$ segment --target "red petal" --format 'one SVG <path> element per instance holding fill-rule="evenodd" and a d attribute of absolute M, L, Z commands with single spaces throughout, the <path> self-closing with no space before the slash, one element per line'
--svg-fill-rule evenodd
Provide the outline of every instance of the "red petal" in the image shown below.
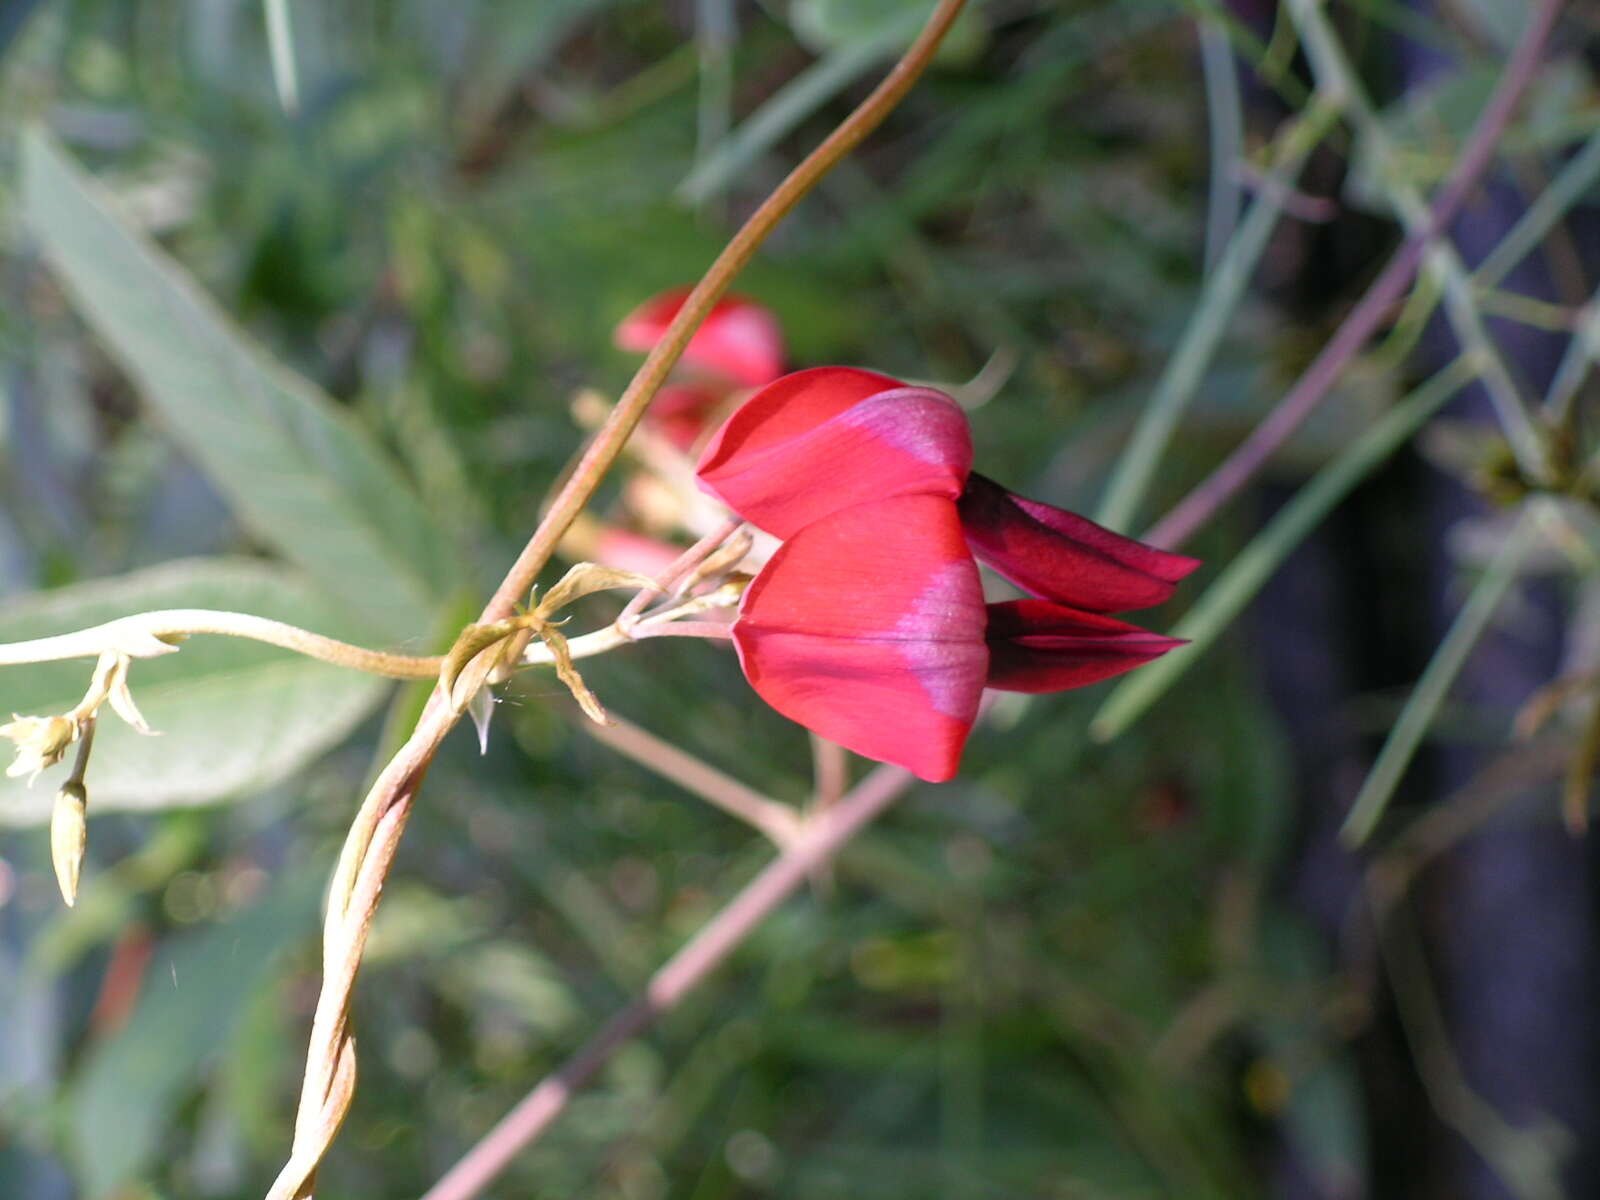
<path fill-rule="evenodd" d="M 989 605 L 986 638 L 991 653 L 987 685 L 1001 690 L 1034 693 L 1056 692 L 1084 686 L 1125 672 L 1186 643 L 1096 613 L 1082 612 L 1041 600 L 1021 600 Z"/>
<path fill-rule="evenodd" d="M 697 473 L 702 486 L 748 520 L 779 537 L 787 537 L 806 525 L 838 509 L 899 495 L 930 494 L 953 500 L 959 496 L 971 464 L 971 442 L 965 414 L 951 398 L 931 389 L 907 387 L 887 377 L 848 368 L 820 368 L 789 375 L 757 393 L 729 418 L 707 448 Z"/>
<path fill-rule="evenodd" d="M 744 297 L 730 294 L 719 301 L 694 335 L 681 358 L 685 364 L 724 375 L 741 387 L 759 387 L 781 376 L 786 352 L 777 318 L 768 309 Z M 614 342 L 622 350 L 645 353 L 658 344 L 691 291 L 683 287 L 659 294 L 626 316 L 615 329 Z"/>
<path fill-rule="evenodd" d="M 681 450 L 689 451 L 706 431 L 708 423 L 727 398 L 726 393 L 691 384 L 669 384 L 659 390 L 647 411 L 646 418 L 652 428 Z"/>
<path fill-rule="evenodd" d="M 607 528 L 599 534 L 593 552 L 595 560 L 604 565 L 657 578 L 678 560 L 684 549 L 647 536 L 613 528 Z"/>
<path fill-rule="evenodd" d="M 732 636 L 751 686 L 778 712 L 864 756 L 901 765 L 923 778 L 937 782 L 954 776 L 981 697 L 988 657 L 981 633 L 985 615 L 977 570 L 965 548 L 953 503 L 934 496 L 907 496 L 849 508 L 806 526 L 779 549 L 746 592 Z"/>
<path fill-rule="evenodd" d="M 1115 533 L 1071 512 L 1015 495 L 976 472 L 970 476 L 959 505 L 968 544 L 979 559 L 1024 590 L 1047 599 L 1096 612 L 1114 612 L 1149 607 L 1167 601 L 1178 582 L 1198 566 L 1199 560 L 1159 550 Z"/>

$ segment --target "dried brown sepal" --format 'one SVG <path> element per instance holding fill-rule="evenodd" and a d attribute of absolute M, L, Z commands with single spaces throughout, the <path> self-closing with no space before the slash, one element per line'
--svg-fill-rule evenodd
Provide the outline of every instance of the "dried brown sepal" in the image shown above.
<path fill-rule="evenodd" d="M 597 724 L 610 725 L 610 719 L 603 707 L 587 686 L 574 664 L 565 638 L 553 627 L 546 625 L 538 629 L 538 636 L 550 650 L 558 678 L 567 687 L 586 715 Z"/>
<path fill-rule="evenodd" d="M 467 702 L 471 697 L 456 695 L 457 685 L 468 664 L 487 648 L 505 640 L 526 624 L 526 618 L 511 618 L 506 620 L 484 624 L 472 624 L 464 628 L 442 663 L 440 671 L 440 684 L 453 703 L 458 706 Z"/>
<path fill-rule="evenodd" d="M 657 581 L 647 576 L 590 562 L 574 564 L 533 609 L 533 615 L 547 619 L 580 598 L 599 591 L 623 588 L 636 589 L 654 589 L 658 587 Z"/>
<path fill-rule="evenodd" d="M 535 635 L 536 624 L 529 618 L 528 623 L 508 636 L 503 642 L 495 664 L 487 676 L 487 683 L 494 684 L 505 682 L 518 670 L 524 651 Z"/>

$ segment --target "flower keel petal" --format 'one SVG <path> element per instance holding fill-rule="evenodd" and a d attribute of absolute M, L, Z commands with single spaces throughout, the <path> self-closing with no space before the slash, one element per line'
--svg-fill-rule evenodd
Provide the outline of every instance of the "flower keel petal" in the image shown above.
<path fill-rule="evenodd" d="M 1125 672 L 1154 659 L 1185 642 L 1154 633 L 1101 614 L 1081 612 L 1043 600 L 1022 600 L 989 605 L 986 635 L 990 656 L 987 685 L 995 689 L 1031 693 L 1049 693 L 1085 686 Z"/>
<path fill-rule="evenodd" d="M 1160 550 L 1114 533 L 1077 514 L 1016 495 L 976 472 L 969 477 L 959 508 L 968 543 L 979 559 L 1025 591 L 1049 600 L 1098 613 L 1140 609 L 1166 602 L 1179 582 L 1199 565 L 1198 560 Z"/>

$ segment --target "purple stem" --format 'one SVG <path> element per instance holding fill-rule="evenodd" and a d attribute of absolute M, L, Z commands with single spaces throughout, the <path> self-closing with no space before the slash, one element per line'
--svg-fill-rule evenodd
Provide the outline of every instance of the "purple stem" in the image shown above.
<path fill-rule="evenodd" d="M 1493 159 L 1496 147 L 1526 89 L 1534 79 L 1548 35 L 1566 0 L 1541 0 L 1451 174 L 1433 202 L 1426 227 L 1405 242 L 1293 388 L 1228 458 L 1141 538 L 1168 551 L 1182 545 L 1255 475 L 1326 397 L 1352 358 L 1360 351 L 1410 285 L 1428 248 L 1457 214 Z"/>
<path fill-rule="evenodd" d="M 590 1080 L 618 1049 L 644 1030 L 719 967 L 755 928 L 851 838 L 878 815 L 913 781 L 904 768 L 880 766 L 834 805 L 812 816 L 788 849 L 766 867 L 654 975 L 642 995 L 626 1007 L 558 1069 L 542 1081 L 428 1191 L 421 1200 L 466 1200 L 477 1195 L 561 1114 L 576 1091 Z"/>

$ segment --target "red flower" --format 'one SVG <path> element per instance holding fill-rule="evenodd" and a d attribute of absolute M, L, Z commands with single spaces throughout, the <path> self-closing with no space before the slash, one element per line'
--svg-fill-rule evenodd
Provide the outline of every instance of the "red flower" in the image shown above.
<path fill-rule="evenodd" d="M 720 378 L 739 387 L 760 387 L 781 376 L 786 354 L 779 323 L 769 310 L 747 298 L 730 294 L 719 301 L 686 346 L 681 362 L 686 366 Z M 646 354 L 659 342 L 691 291 L 683 288 L 660 293 L 633 311 L 618 324 L 613 337 L 619 349 Z"/>
<path fill-rule="evenodd" d="M 725 391 L 690 383 L 670 383 L 659 389 L 646 414 L 647 424 L 681 451 L 690 452 L 704 433 L 708 424 L 731 400 Z"/>
<path fill-rule="evenodd" d="M 727 296 L 718 302 L 686 347 L 673 381 L 661 389 L 647 412 L 647 422 L 680 450 L 691 450 L 720 410 L 724 411 L 735 391 L 764 386 L 781 376 L 786 352 L 777 319 L 769 310 L 742 296 Z M 624 350 L 646 354 L 660 341 L 690 292 L 686 287 L 660 293 L 623 318 L 614 331 L 615 345 Z"/>
<path fill-rule="evenodd" d="M 606 526 L 599 533 L 590 552 L 595 560 L 603 565 L 652 577 L 659 577 L 679 559 L 682 548 L 645 535 Z"/>
<path fill-rule="evenodd" d="M 781 378 L 745 403 L 715 436 L 699 466 L 700 483 L 746 519 L 786 540 L 748 588 L 732 631 L 745 673 L 759 694 L 779 712 L 865 756 L 902 765 L 930 781 L 953 777 L 985 687 L 1028 692 L 1060 691 L 1120 674 L 1181 644 L 1103 615 L 1162 602 L 1197 562 L 1119 536 L 1071 513 L 1013 495 L 970 470 L 971 444 L 964 413 L 948 396 L 864 371 L 824 367 Z M 1040 598 L 985 605 L 974 556 Z"/>

